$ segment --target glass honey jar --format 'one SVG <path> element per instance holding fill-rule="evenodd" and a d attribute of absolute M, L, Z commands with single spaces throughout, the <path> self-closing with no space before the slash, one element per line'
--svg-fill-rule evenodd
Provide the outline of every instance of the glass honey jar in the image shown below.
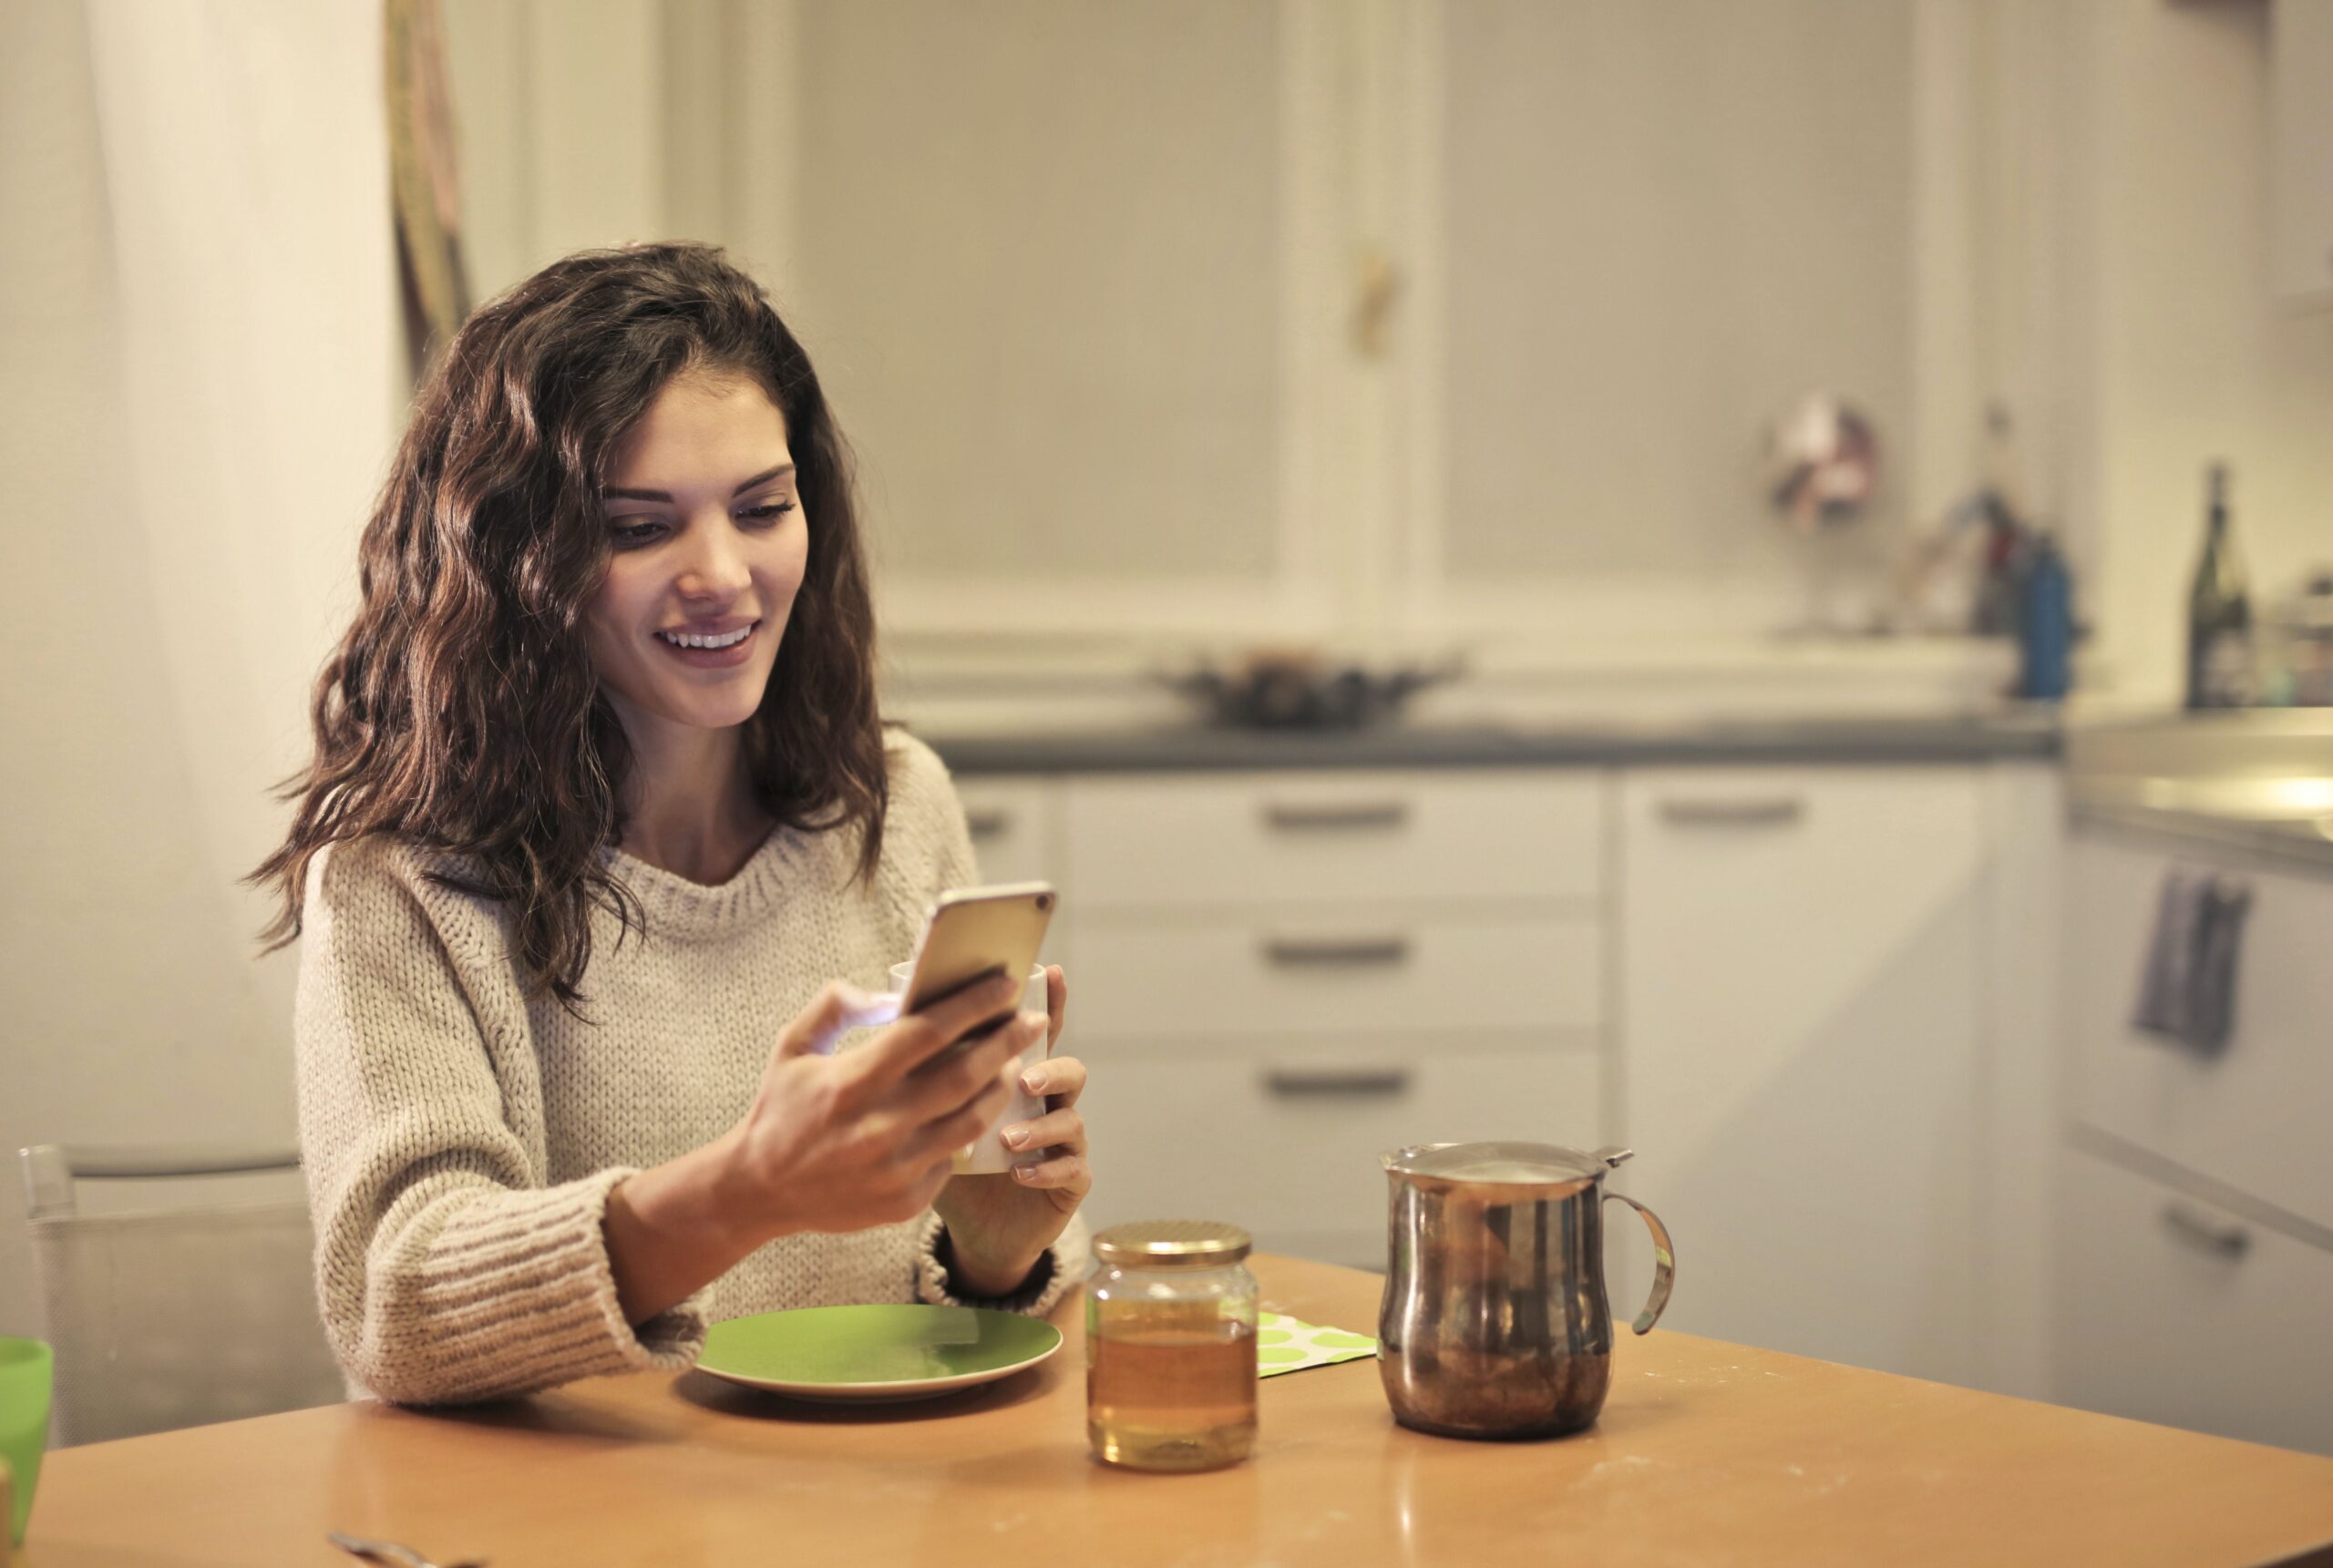
<path fill-rule="evenodd" d="M 1113 1465 L 1148 1471 L 1197 1471 L 1236 1464 L 1251 1452 L 1257 1426 L 1259 1286 L 1245 1263 L 1252 1244 L 1247 1232 L 1215 1221 L 1141 1221 L 1109 1227 L 1094 1237 L 1100 1269 L 1087 1286 L 1085 1311 L 1089 1440 L 1097 1458 Z"/>

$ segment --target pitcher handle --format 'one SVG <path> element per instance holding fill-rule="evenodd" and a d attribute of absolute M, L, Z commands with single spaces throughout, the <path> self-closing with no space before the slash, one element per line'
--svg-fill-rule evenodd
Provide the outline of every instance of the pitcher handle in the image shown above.
<path fill-rule="evenodd" d="M 1624 1194 L 1607 1191 L 1603 1195 L 1607 1201 L 1620 1201 L 1635 1210 L 1644 1219 L 1653 1236 L 1656 1270 L 1652 1289 L 1645 1307 L 1633 1322 L 1632 1330 L 1639 1336 L 1650 1332 L 1669 1302 L 1674 1281 L 1674 1259 L 1672 1244 L 1665 1225 L 1650 1209 Z"/>

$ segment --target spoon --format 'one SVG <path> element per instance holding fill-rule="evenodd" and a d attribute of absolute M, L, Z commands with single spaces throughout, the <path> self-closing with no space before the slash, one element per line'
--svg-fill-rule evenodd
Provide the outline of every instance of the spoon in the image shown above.
<path fill-rule="evenodd" d="M 397 1542 L 363 1539 L 334 1531 L 327 1533 L 328 1542 L 368 1562 L 387 1565 L 391 1568 L 438 1568 L 436 1564 L 410 1548 Z M 469 1560 L 463 1563 L 452 1564 L 448 1568 L 487 1568 L 483 1560 Z"/>

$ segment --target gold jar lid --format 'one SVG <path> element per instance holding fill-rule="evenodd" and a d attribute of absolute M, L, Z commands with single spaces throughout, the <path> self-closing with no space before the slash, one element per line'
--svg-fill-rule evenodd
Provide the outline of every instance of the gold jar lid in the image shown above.
<path fill-rule="evenodd" d="M 1187 1220 L 1156 1220 L 1123 1223 L 1111 1226 L 1095 1235 L 1092 1243 L 1097 1257 L 1105 1263 L 1158 1267 L 1232 1264 L 1247 1258 L 1252 1245 L 1250 1235 L 1238 1226 L 1222 1222 Z"/>

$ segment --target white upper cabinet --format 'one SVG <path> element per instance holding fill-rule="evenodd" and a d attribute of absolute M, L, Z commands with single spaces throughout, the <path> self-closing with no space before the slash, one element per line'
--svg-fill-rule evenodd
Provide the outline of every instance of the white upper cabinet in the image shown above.
<path fill-rule="evenodd" d="M 1440 0 L 1434 101 L 1420 130 L 1437 153 L 1423 168 L 1422 459 L 1433 481 L 1418 500 L 1438 518 L 1442 569 L 1453 591 L 1567 576 L 1698 578 L 1778 562 L 1787 542 L 1767 511 L 1756 474 L 1760 433 L 1793 399 L 1818 388 L 1848 396 L 1894 441 L 1906 429 L 1911 403 L 1914 190 L 1912 6 L 1817 0 L 1740 0 L 1651 5 L 1597 0 Z"/>
<path fill-rule="evenodd" d="M 1181 0 L 1172 5 L 1061 5 L 1055 0 L 797 0 L 796 209 L 778 295 L 799 311 L 807 340 L 859 457 L 879 590 L 905 625 L 1136 626 L 1208 614 L 1225 596 L 1259 610 L 1283 604 L 1293 494 L 1286 291 L 1293 205 L 1287 107 L 1292 72 L 1283 7 L 1245 0 Z"/>
<path fill-rule="evenodd" d="M 1836 391 L 1866 409 L 1902 476 L 1930 440 L 1911 367 L 1954 384 L 1976 354 L 1961 317 L 1936 308 L 1966 277 L 1957 137 L 1980 95 L 1954 74 L 1968 51 L 1915 47 L 1915 31 L 1967 9 L 1911 0 L 466 0 L 447 20 L 478 282 L 498 289 L 570 246 L 670 235 L 722 241 L 765 282 L 811 351 L 858 456 L 884 627 L 911 639 L 1023 632 L 1255 641 L 1528 632 L 1763 631 L 1802 610 L 1791 544 L 1764 506 L 1758 450 L 1768 422 L 1805 391 Z M 1892 485 L 1848 549 L 1884 552 L 1892 514 L 1922 506 L 1917 485 Z"/>
<path fill-rule="evenodd" d="M 1621 1139 L 1638 1151 L 1621 1183 L 1669 1222 L 1680 1256 L 1680 1286 L 1668 1320 L 1680 1329 L 1872 1368 L 1963 1383 L 1979 1380 L 1978 1219 L 1986 1171 L 1979 1118 L 1985 838 L 1978 769 L 1661 769 L 1627 774 L 1621 805 L 1620 993 Z"/>
<path fill-rule="evenodd" d="M 2333 6 L 2323 0 L 2276 0 L 2271 23 L 2272 78 L 2271 263 L 2275 291 L 2285 301 L 2305 308 L 2333 309 Z"/>

